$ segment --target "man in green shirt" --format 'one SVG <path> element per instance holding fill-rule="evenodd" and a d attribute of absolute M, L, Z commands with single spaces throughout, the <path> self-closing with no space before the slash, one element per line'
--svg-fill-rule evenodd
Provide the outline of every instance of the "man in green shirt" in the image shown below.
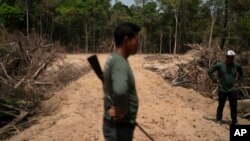
<path fill-rule="evenodd" d="M 226 54 L 226 58 L 225 62 L 219 62 L 213 66 L 208 70 L 208 74 L 211 79 L 212 79 L 214 83 L 218 83 L 218 98 L 219 102 L 217 110 L 217 114 L 216 117 L 217 123 L 221 124 L 222 122 L 222 118 L 224 106 L 227 98 L 228 96 L 230 107 L 232 123 L 233 125 L 237 123 L 237 93 L 239 85 L 242 80 L 243 76 L 242 68 L 240 64 L 234 61 L 235 52 L 231 50 L 228 50 Z M 217 76 L 216 78 L 213 74 L 216 70 L 217 72 Z M 237 76 L 237 72 L 238 74 L 238 78 L 236 78 Z"/>
<path fill-rule="evenodd" d="M 114 52 L 109 56 L 106 62 L 104 69 L 104 87 L 103 87 L 105 95 L 104 106 L 104 116 L 103 129 L 104 137 L 106 141 L 132 141 L 134 129 L 135 129 L 135 122 L 138 109 L 138 99 L 135 86 L 135 82 L 133 74 L 128 61 L 128 57 L 135 54 L 139 45 L 138 35 L 140 30 L 138 26 L 132 23 L 123 23 L 118 25 L 114 32 L 114 38 L 116 47 Z"/>

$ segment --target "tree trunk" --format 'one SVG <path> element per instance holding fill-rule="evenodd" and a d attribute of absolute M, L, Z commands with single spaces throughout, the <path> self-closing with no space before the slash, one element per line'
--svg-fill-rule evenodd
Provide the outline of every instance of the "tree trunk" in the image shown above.
<path fill-rule="evenodd" d="M 96 41 L 95 43 L 96 39 L 96 34 L 95 25 L 93 25 L 94 27 L 93 26 L 94 31 L 93 36 L 93 52 L 97 52 L 95 49 L 96 43 L 95 45 Z"/>
<path fill-rule="evenodd" d="M 226 38 L 227 34 L 227 28 L 228 14 L 228 0 L 225 0 L 225 10 L 224 14 L 225 12 L 224 19 L 224 26 L 222 27 L 224 27 L 222 35 L 220 47 L 222 51 L 223 50 Z"/>
<path fill-rule="evenodd" d="M 211 48 L 212 38 L 214 26 L 216 18 L 213 14 L 211 17 L 211 26 L 209 39 L 209 43 L 208 48 Z"/>
<path fill-rule="evenodd" d="M 26 28 L 27 32 L 26 30 L 27 34 L 27 38 L 29 41 L 29 13 L 28 0 L 26 0 L 26 24 L 27 28 L 26 26 L 27 30 Z"/>
<path fill-rule="evenodd" d="M 41 41 L 42 41 L 43 35 L 43 18 L 40 14 L 39 23 L 38 23 L 40 38 L 39 36 L 40 40 Z"/>
<path fill-rule="evenodd" d="M 178 38 L 177 45 L 177 49 L 176 52 L 179 52 L 181 49 L 182 35 L 182 28 L 180 23 L 179 25 L 179 30 L 177 38 Z M 180 37 L 178 37 L 178 36 L 179 36 Z"/>
<path fill-rule="evenodd" d="M 155 56 L 156 54 L 156 50 L 155 52 L 156 46 L 157 45 L 153 44 L 153 52 Z"/>
<path fill-rule="evenodd" d="M 40 17 L 40 35 L 42 38 L 43 32 L 43 20 L 41 19 L 43 19 L 41 15 Z"/>
<path fill-rule="evenodd" d="M 178 31 L 179 37 L 179 45 L 177 47 L 177 52 L 183 52 L 185 50 L 184 46 L 186 39 L 186 33 L 187 29 L 186 31 L 187 27 L 186 26 L 188 21 L 186 20 L 188 19 L 187 14 L 188 9 L 187 11 L 187 9 L 188 5 L 187 0 L 181 0 L 180 3 L 179 19 L 180 23 L 179 21 L 179 33 Z M 195 38 L 195 33 L 194 35 L 194 40 Z"/>
<path fill-rule="evenodd" d="M 142 54 L 142 48 L 143 38 L 141 38 L 140 41 L 140 54 Z"/>
<path fill-rule="evenodd" d="M 49 27 L 48 29 L 49 25 L 49 20 L 48 16 L 46 16 L 46 20 L 45 23 L 46 21 L 45 26 L 45 34 L 49 34 Z"/>
<path fill-rule="evenodd" d="M 162 30 L 160 33 L 160 55 L 162 52 L 162 38 L 163 34 L 162 36 Z"/>
<path fill-rule="evenodd" d="M 87 22 L 85 22 L 85 43 L 86 53 L 88 53 L 88 29 Z"/>
<path fill-rule="evenodd" d="M 143 43 L 143 47 L 146 53 L 147 53 L 146 38 L 146 33 L 144 34 Z"/>
<path fill-rule="evenodd" d="M 178 14 L 176 10 L 175 13 L 175 19 L 176 23 L 175 30 L 175 38 L 174 49 L 173 54 L 176 54 L 177 44 L 177 39 L 178 25 L 178 15 L 176 14 Z"/>
<path fill-rule="evenodd" d="M 171 32 L 171 25 L 170 27 L 170 39 L 169 43 L 170 41 L 169 46 L 169 53 L 171 54 L 172 51 L 171 46 L 172 42 L 171 38 L 172 34 L 171 35 L 172 30 Z"/>

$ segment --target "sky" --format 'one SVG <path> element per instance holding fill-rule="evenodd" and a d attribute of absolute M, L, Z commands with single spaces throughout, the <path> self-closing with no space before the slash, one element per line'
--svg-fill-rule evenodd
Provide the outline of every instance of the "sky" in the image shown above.
<path fill-rule="evenodd" d="M 134 0 L 118 0 L 120 1 L 124 4 L 130 6 L 133 4 L 134 4 Z M 115 0 L 112 0 L 111 4 L 112 2 L 112 6 L 115 2 Z"/>

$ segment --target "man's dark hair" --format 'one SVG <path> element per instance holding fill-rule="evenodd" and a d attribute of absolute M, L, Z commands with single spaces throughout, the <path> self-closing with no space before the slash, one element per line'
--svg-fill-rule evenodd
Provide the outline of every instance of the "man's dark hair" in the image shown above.
<path fill-rule="evenodd" d="M 133 38 L 141 29 L 140 27 L 135 24 L 127 22 L 126 23 L 122 23 L 117 26 L 114 32 L 114 38 L 116 46 L 122 45 L 121 44 L 122 42 L 126 36 L 129 38 Z"/>

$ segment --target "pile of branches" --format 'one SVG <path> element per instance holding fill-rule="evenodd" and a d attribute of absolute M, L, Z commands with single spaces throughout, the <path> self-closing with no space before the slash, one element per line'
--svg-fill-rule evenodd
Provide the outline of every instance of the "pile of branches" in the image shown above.
<path fill-rule="evenodd" d="M 33 124 L 35 121 L 30 117 L 39 113 L 39 104 L 43 101 L 53 96 L 53 93 L 72 81 L 76 80 L 83 75 L 88 73 L 91 69 L 88 65 L 81 65 L 82 61 L 75 64 L 73 63 L 78 61 L 68 61 L 66 56 L 63 56 L 64 50 L 56 41 L 52 44 L 39 34 L 31 33 L 29 37 L 25 36 L 21 33 L 10 33 L 0 27 L 0 140 L 3 140 L 23 130 Z"/>
<path fill-rule="evenodd" d="M 221 60 L 223 60 L 223 52 L 218 48 L 205 48 L 201 46 L 198 44 L 186 44 L 186 46 L 196 50 L 199 50 L 200 52 L 198 57 L 190 62 L 186 64 L 180 64 L 178 65 L 179 69 L 178 70 L 173 78 L 172 83 L 174 85 L 178 85 L 189 88 L 192 88 L 197 91 L 201 92 L 207 96 L 211 97 L 210 93 L 214 93 L 215 92 L 217 87 L 212 82 L 209 78 L 207 74 L 207 71 L 209 67 L 210 67 L 217 62 Z"/>
<path fill-rule="evenodd" d="M 143 67 L 152 71 L 159 73 L 162 77 L 175 86 L 180 86 L 193 89 L 197 91 L 202 95 L 213 99 L 217 98 L 218 85 L 212 82 L 207 73 L 209 68 L 213 65 L 220 61 L 225 60 L 225 55 L 223 51 L 218 47 L 206 48 L 198 44 L 185 44 L 192 49 L 183 56 L 167 56 L 160 56 L 162 55 L 155 56 L 151 56 L 145 57 L 145 60 L 150 63 L 143 64 Z M 239 89 L 239 95 L 238 99 L 244 101 L 239 101 L 239 108 L 238 110 L 241 116 L 245 118 L 250 118 L 250 101 L 245 99 L 250 99 L 250 57 L 249 59 L 250 52 L 244 52 L 236 56 L 236 62 L 240 63 L 243 68 L 244 78 L 242 83 Z M 190 57 L 194 59 L 184 59 L 181 57 Z"/>
<path fill-rule="evenodd" d="M 197 44 L 187 44 L 186 46 L 200 51 L 200 56 L 196 59 L 187 64 L 178 64 L 179 68 L 172 80 L 172 84 L 194 89 L 195 90 L 201 92 L 201 94 L 207 97 L 211 97 L 212 98 L 217 97 L 217 93 L 216 93 L 218 88 L 217 84 L 212 83 L 207 73 L 208 69 L 209 68 L 213 65 L 219 61 L 223 61 L 225 56 L 223 51 L 218 47 L 209 48 L 205 48 Z M 248 99 L 250 98 L 249 87 L 249 81 L 244 80 L 240 88 L 240 93 L 239 98 L 244 99 Z M 250 70 L 246 68 L 248 66 L 243 66 L 243 70 L 245 74 L 250 74 L 246 72 Z M 236 61 L 242 64 L 241 62 L 243 56 L 238 56 L 242 58 L 236 58 Z"/>
<path fill-rule="evenodd" d="M 33 115 L 30 111 L 36 107 L 43 97 L 43 96 L 39 91 L 41 85 L 50 85 L 49 83 L 40 81 L 37 79 L 42 72 L 54 59 L 59 57 L 58 52 L 62 51 L 58 46 L 53 44 L 49 44 L 45 39 L 40 37 L 39 35 L 33 34 L 28 38 L 20 33 L 16 34 L 9 34 L 5 29 L 0 29 L 0 139 L 4 139 L 10 135 L 8 134 L 19 132 L 20 128 L 17 128 L 17 124 L 22 120 L 24 120 L 27 115 Z M 24 127 L 25 125 L 21 126 Z"/>
<path fill-rule="evenodd" d="M 41 82 L 37 81 L 38 77 L 48 64 L 52 62 L 57 56 L 57 48 L 52 45 L 46 45 L 39 47 L 24 47 L 20 41 L 18 42 L 14 42 L 5 44 L 1 44 L 0 47 L 3 51 L 1 51 L 0 58 L 0 73 L 1 85 L 0 89 L 3 90 L 0 96 L 2 100 L 7 98 L 11 98 L 11 96 L 15 97 L 15 95 L 20 96 L 20 93 L 26 94 L 29 93 L 29 95 L 24 96 L 31 100 L 35 100 L 29 96 L 31 93 L 35 93 L 32 86 L 39 84 L 46 84 L 45 82 Z"/>
<path fill-rule="evenodd" d="M 7 53 L 1 54 L 0 67 L 0 80 L 1 78 L 0 85 L 0 117 L 2 128 L 1 126 L 0 132 L 1 138 L 5 138 L 8 134 L 12 133 L 9 131 L 19 132 L 20 128 L 17 128 L 16 125 L 19 122 L 29 114 L 30 109 L 36 107 L 42 98 L 43 94 L 39 93 L 39 87 L 36 87 L 36 85 L 46 84 L 46 82 L 41 82 L 37 81 L 38 76 L 49 63 L 53 61 L 56 56 L 55 49 L 50 52 L 45 51 L 46 49 L 41 48 L 28 50 L 24 48 L 20 42 L 16 43 L 5 44 L 1 44 L 1 48 L 5 48 L 11 49 Z M 5 119 L 13 119 L 9 121 Z"/>

